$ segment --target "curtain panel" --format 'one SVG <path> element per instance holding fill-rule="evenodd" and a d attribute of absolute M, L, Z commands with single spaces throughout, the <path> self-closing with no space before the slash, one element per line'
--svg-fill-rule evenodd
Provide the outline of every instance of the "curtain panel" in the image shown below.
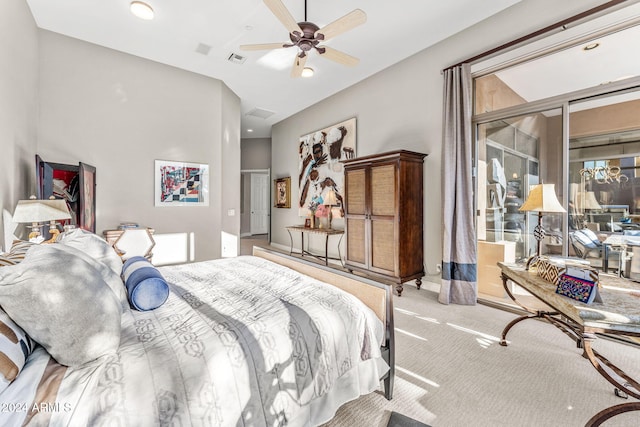
<path fill-rule="evenodd" d="M 438 300 L 444 304 L 452 304 L 474 305 L 477 300 L 477 248 L 473 198 L 473 178 L 472 101 L 472 78 L 469 64 L 463 64 L 444 71 L 444 96 L 442 170 L 443 234 L 442 284 Z"/>

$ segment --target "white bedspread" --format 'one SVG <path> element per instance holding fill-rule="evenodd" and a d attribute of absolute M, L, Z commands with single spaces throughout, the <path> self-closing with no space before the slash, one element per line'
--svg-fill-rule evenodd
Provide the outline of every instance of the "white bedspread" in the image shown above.
<path fill-rule="evenodd" d="M 117 355 L 103 358 L 74 370 L 46 361 L 50 357 L 43 351 L 35 352 L 22 374 L 0 398 L 2 402 L 24 403 L 26 411 L 0 412 L 1 425 L 20 425 L 26 419 L 39 425 L 66 426 L 92 425 L 129 426 L 169 425 L 174 426 L 312 426 L 328 421 L 342 403 L 379 388 L 382 367 L 379 348 L 383 338 L 383 325 L 370 310 L 354 297 L 335 288 L 260 258 L 240 257 L 160 268 L 171 288 L 171 295 L 163 306 L 151 312 L 126 311 L 123 315 L 121 344 Z M 41 382 L 37 392 L 45 396 L 55 395 L 54 376 L 64 375 L 56 396 L 43 410 L 33 411 L 34 383 Z M 40 378 L 44 376 L 54 378 L 48 383 Z"/>

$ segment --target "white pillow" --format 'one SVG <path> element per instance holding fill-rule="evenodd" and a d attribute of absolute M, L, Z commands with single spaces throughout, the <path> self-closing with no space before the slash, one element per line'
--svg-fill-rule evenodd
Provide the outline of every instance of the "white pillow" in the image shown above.
<path fill-rule="evenodd" d="M 117 352 L 120 340 L 121 306 L 99 272 L 88 262 L 70 251 L 62 245 L 48 244 L 35 246 L 29 250 L 21 263 L 14 266 L 0 268 L 0 304 L 10 317 L 33 339 L 40 344 L 61 364 L 69 366 L 78 366 L 104 355 Z"/>
<path fill-rule="evenodd" d="M 128 307 L 127 294 L 121 275 L 123 266 L 122 260 L 110 244 L 98 236 L 82 229 L 75 229 L 68 232 L 61 234 L 58 240 L 59 244 L 68 248 L 73 253 L 81 257 L 99 271 L 102 277 L 112 290 L 121 303 L 123 308 Z"/>
<path fill-rule="evenodd" d="M 80 250 L 97 260 L 107 265 L 118 275 L 122 273 L 123 262 L 121 258 L 109 243 L 97 235 L 83 229 L 77 228 L 61 234 L 58 239 L 58 242 L 75 248 Z"/>

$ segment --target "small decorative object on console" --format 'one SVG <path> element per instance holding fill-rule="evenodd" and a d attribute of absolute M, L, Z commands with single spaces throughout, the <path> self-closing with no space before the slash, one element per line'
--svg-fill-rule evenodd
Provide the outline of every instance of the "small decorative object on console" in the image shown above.
<path fill-rule="evenodd" d="M 592 281 L 572 276 L 568 274 L 562 274 L 559 279 L 559 281 L 556 289 L 556 293 L 566 296 L 587 304 L 597 301 L 601 302 L 601 299 L 598 294 L 598 285 Z"/>
<path fill-rule="evenodd" d="M 581 279 L 590 281 L 597 284 L 599 283 L 599 275 L 597 270 L 591 267 L 587 261 L 575 259 L 553 258 L 542 256 L 536 264 L 537 270 L 537 274 L 544 279 L 557 285 L 560 281 L 561 275 L 566 274 Z"/>

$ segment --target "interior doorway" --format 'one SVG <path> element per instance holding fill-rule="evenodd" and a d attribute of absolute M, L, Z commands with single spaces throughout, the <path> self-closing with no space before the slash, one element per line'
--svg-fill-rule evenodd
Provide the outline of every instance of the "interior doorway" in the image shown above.
<path fill-rule="evenodd" d="M 241 170 L 241 237 L 246 237 L 262 235 L 270 236 L 270 230 L 270 170 Z"/>
<path fill-rule="evenodd" d="M 269 179 L 268 175 L 263 173 L 251 173 L 250 222 L 250 231 L 251 235 L 262 234 L 268 234 L 269 214 L 269 184 L 268 186 Z"/>

